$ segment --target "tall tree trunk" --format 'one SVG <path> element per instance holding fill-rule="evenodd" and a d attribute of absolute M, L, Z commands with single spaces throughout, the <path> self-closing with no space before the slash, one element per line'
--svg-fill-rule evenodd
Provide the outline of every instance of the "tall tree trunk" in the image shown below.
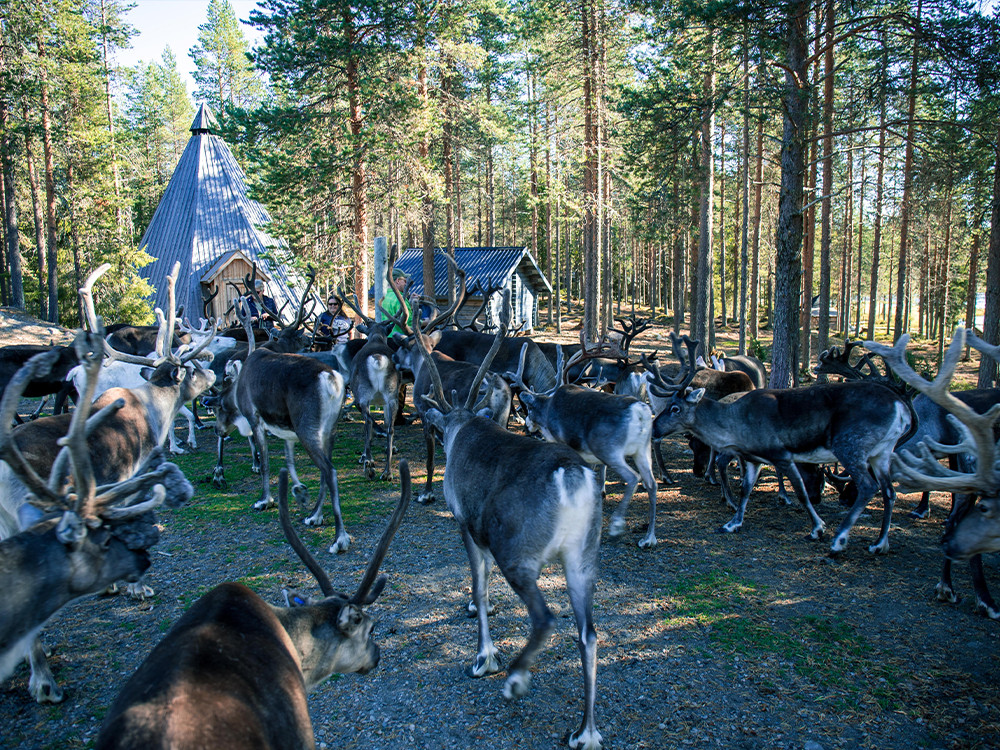
<path fill-rule="evenodd" d="M 102 55 L 105 90 L 105 102 L 111 153 L 111 162 L 115 203 L 117 240 L 122 242 L 126 233 L 125 228 L 125 219 L 121 194 L 121 183 L 112 105 L 111 84 L 109 61 L 109 46 L 107 21 L 105 4 L 106 0 L 100 0 Z"/>
<path fill-rule="evenodd" d="M 546 200 L 545 215 L 546 276 L 550 284 L 554 281 L 552 252 L 553 252 L 552 234 L 553 230 L 552 211 L 553 206 L 552 159 L 552 137 L 550 105 L 546 100 L 545 107 L 545 180 Z M 553 309 L 558 303 L 553 304 L 553 297 L 551 293 L 548 298 L 547 311 L 547 323 L 550 327 L 553 322 Z"/>
<path fill-rule="evenodd" d="M 698 272 L 695 306 L 697 313 L 697 329 L 693 329 L 693 337 L 701 342 L 707 355 L 710 334 L 713 257 L 714 162 L 713 157 L 714 108 L 716 72 L 715 63 L 717 44 L 713 33 L 710 43 L 708 67 L 704 80 L 703 93 L 705 104 L 702 112 L 700 150 L 700 172 Z"/>
<path fill-rule="evenodd" d="M 49 322 L 59 323 L 57 267 L 57 230 L 55 204 L 56 203 L 53 147 L 51 133 L 51 123 L 46 56 L 43 42 L 39 38 L 37 45 L 39 58 L 41 110 L 42 117 L 44 162 L 46 190 L 47 255 L 48 277 L 48 304 Z"/>
<path fill-rule="evenodd" d="M 740 248 L 739 334 L 739 355 L 747 354 L 747 306 L 749 251 L 749 235 L 750 211 L 749 207 L 750 185 L 749 165 L 750 159 L 750 95 L 749 62 L 749 34 L 746 30 L 744 34 L 743 67 L 744 80 L 743 97 L 743 156 L 741 177 L 742 189 L 742 224 Z"/>
<path fill-rule="evenodd" d="M 978 266 L 981 240 L 980 232 L 976 229 L 972 236 L 972 244 L 970 255 L 965 326 L 967 330 L 974 330 L 976 306 Z M 966 344 L 965 360 L 969 360 L 970 346 Z"/>
<path fill-rule="evenodd" d="M 833 187 L 833 119 L 834 97 L 834 40 L 835 6 L 834 0 L 826 0 L 825 66 L 823 122 L 823 184 L 822 191 L 819 310 L 817 352 L 823 352 L 829 347 L 829 314 L 831 290 L 832 197 Z"/>
<path fill-rule="evenodd" d="M 875 331 L 876 308 L 878 293 L 878 282 L 883 220 L 884 180 L 886 152 L 886 106 L 887 90 L 886 79 L 887 53 L 883 52 L 881 71 L 879 140 L 876 185 L 876 195 L 872 255 L 869 310 L 867 329 L 870 337 L 874 339 Z"/>
<path fill-rule="evenodd" d="M 764 126 L 763 119 L 759 119 L 757 126 L 755 148 L 754 201 L 752 224 L 753 228 L 750 289 L 750 309 L 749 313 L 750 333 L 751 338 L 755 340 L 759 337 L 759 314 L 760 302 L 759 298 L 760 278 L 760 241 L 762 214 L 761 206 L 762 200 L 764 150 Z M 768 324 L 774 323 L 768 316 Z M 763 78 L 763 72 L 759 75 Z"/>
<path fill-rule="evenodd" d="M 945 193 L 945 221 L 940 278 L 940 296 L 938 308 L 939 321 L 938 362 L 942 361 L 944 350 L 944 340 L 948 327 L 948 316 L 951 266 L 952 210 L 953 206 L 952 197 L 953 191 L 951 170 L 949 170 L 948 182 Z"/>
<path fill-rule="evenodd" d="M 530 231 L 531 253 L 536 263 L 543 263 L 538 254 L 539 195 L 538 180 L 538 141 L 537 80 L 533 72 L 528 75 L 528 87 L 530 124 L 529 163 L 530 168 L 529 179 L 529 192 L 531 207 L 531 226 Z"/>
<path fill-rule="evenodd" d="M 808 176 L 805 188 L 806 213 L 804 219 L 804 238 L 802 252 L 802 298 L 800 310 L 800 334 L 799 351 L 796 362 L 799 369 L 807 369 L 811 360 L 812 328 L 811 314 L 814 283 L 816 236 L 816 202 L 818 195 L 818 144 L 814 137 L 819 130 L 817 118 L 811 110 L 807 114 L 810 139 L 807 160 Z M 821 27 L 821 7 L 817 4 L 815 8 L 815 28 L 817 32 L 814 44 L 814 55 L 813 80 L 819 80 L 819 66 L 821 41 L 818 31 Z"/>
<path fill-rule="evenodd" d="M 840 300 L 838 304 L 839 312 L 840 330 L 845 339 L 850 338 L 851 315 L 850 314 L 852 299 L 851 293 L 853 254 L 854 167 L 853 162 L 853 134 L 848 138 L 846 191 L 844 208 L 843 239 L 843 249 L 841 265 L 841 281 Z"/>
<path fill-rule="evenodd" d="M 5 198 L 5 226 L 7 258 L 7 268 L 10 284 L 10 298 L 9 303 L 12 307 L 23 310 L 25 306 L 16 202 L 14 165 L 12 157 L 13 145 L 12 130 L 7 102 L 0 97 L 0 152 L 2 163 L 3 183 Z"/>
<path fill-rule="evenodd" d="M 368 288 L 370 278 L 369 255 L 367 175 L 365 152 L 361 137 L 364 121 L 364 117 L 359 77 L 358 58 L 352 54 L 347 59 L 346 74 L 349 111 L 349 122 L 352 139 L 352 187 L 354 256 L 354 292 L 364 315 L 369 315 Z M 353 14 L 346 9 L 343 13 L 346 43 L 353 49 L 357 43 Z"/>
<path fill-rule="evenodd" d="M 426 175 L 430 170 L 430 134 L 426 131 L 421 134 L 418 150 L 422 170 L 426 173 L 421 179 L 422 207 L 421 220 L 422 242 L 422 276 L 424 296 L 432 301 L 435 295 L 434 247 L 436 230 L 435 225 L 435 204 L 431 192 L 430 181 Z M 428 36 L 426 28 L 420 28 L 420 59 L 418 73 L 418 95 L 422 110 L 426 116 L 429 106 L 429 89 L 427 64 L 428 48 Z"/>
<path fill-rule="evenodd" d="M 918 0 L 916 13 L 907 105 L 907 124 L 905 146 L 902 202 L 900 208 L 900 230 L 896 305 L 894 319 L 893 340 L 897 339 L 902 335 L 904 311 L 902 295 L 900 293 L 904 286 L 907 269 L 907 257 L 908 233 L 912 199 L 914 138 L 915 128 L 915 110 L 918 73 L 918 58 L 921 30 L 922 0 Z"/>
<path fill-rule="evenodd" d="M 601 323 L 600 319 L 601 261 L 600 257 L 601 241 L 600 190 L 601 192 L 599 117 L 597 100 L 598 94 L 597 3 L 601 0 L 582 0 L 582 37 L 585 66 L 584 83 L 584 208 L 583 243 L 584 285 L 584 312 L 583 329 L 586 340 L 593 341 L 598 337 Z"/>
<path fill-rule="evenodd" d="M 35 165 L 30 128 L 25 129 L 25 162 L 31 194 L 34 224 L 37 265 L 36 269 L 39 295 L 39 316 L 41 320 L 48 320 L 45 260 L 46 256 L 45 237 L 45 225 L 38 180 Z M 23 103 L 24 123 L 29 124 L 29 114 L 27 102 Z"/>
<path fill-rule="evenodd" d="M 725 187 L 726 183 L 725 160 L 725 144 L 726 124 L 723 118 L 720 128 L 720 169 L 719 192 L 719 237 L 720 259 L 720 285 L 721 321 L 722 327 L 726 328 L 728 322 L 726 273 L 727 265 L 725 222 L 725 206 L 726 196 Z"/>
<path fill-rule="evenodd" d="M 856 304 L 855 317 L 857 332 L 860 337 L 862 326 L 861 316 L 862 310 L 862 283 L 864 244 L 864 205 L 866 188 L 867 149 L 861 149 L 861 176 L 859 188 L 858 215 L 858 226 L 856 276 Z"/>
<path fill-rule="evenodd" d="M 495 194 L 495 181 L 493 151 L 492 143 L 488 143 L 486 149 L 486 188 L 487 210 L 487 246 L 492 247 L 496 245 L 495 231 L 496 217 Z M 492 104 L 492 91 L 491 82 L 487 79 L 486 88 L 486 100 L 488 106 Z"/>
<path fill-rule="evenodd" d="M 442 82 L 442 91 L 445 102 L 443 132 L 443 152 L 442 156 L 445 190 L 445 221 L 446 249 L 449 256 L 454 257 L 455 243 L 455 223 L 453 177 L 453 134 L 454 130 L 452 122 L 453 110 L 451 105 L 453 66 L 450 56 L 445 55 L 444 64 L 444 78 Z M 456 275 L 452 264 L 446 262 L 447 274 L 447 295 L 449 307 L 455 300 Z M 433 290 L 430 295 L 433 300 Z"/>
<path fill-rule="evenodd" d="M 772 366 L 769 388 L 785 388 L 794 383 L 797 373 L 798 308 L 801 286 L 801 261 L 803 224 L 802 195 L 805 166 L 805 141 L 810 91 L 808 81 L 807 46 L 809 2 L 800 2 L 788 7 L 787 30 L 786 89 L 781 157 L 781 182 L 776 240 L 774 321 L 773 329 Z"/>

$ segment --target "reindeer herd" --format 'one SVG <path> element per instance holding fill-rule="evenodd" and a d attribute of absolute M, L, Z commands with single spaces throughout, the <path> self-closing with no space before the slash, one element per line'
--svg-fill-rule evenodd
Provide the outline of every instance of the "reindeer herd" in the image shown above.
<path fill-rule="evenodd" d="M 158 538 L 157 511 L 189 501 L 196 491 L 167 454 L 179 451 L 172 424 L 188 403 L 192 430 L 198 401 L 214 414 L 218 454 L 212 483 L 225 489 L 224 444 L 235 430 L 249 440 L 262 488 L 253 510 L 277 509 L 283 535 L 323 591 L 321 599 L 286 591 L 283 606 L 273 606 L 242 584 L 221 583 L 191 605 L 126 683 L 104 717 L 97 748 L 315 748 L 306 694 L 334 673 L 370 672 L 381 659 L 364 606 L 376 601 L 387 581 L 378 573 L 411 497 L 407 460 L 399 459 L 400 498 L 354 595 L 341 594 L 298 535 L 288 507 L 288 493 L 308 508 L 308 492 L 295 471 L 295 443 L 300 443 L 319 472 L 320 486 L 304 525 L 322 526 L 327 495 L 334 515 L 334 555 L 352 546 L 341 510 L 332 442 L 348 408 L 355 406 L 364 417 L 363 473 L 370 479 L 395 479 L 394 429 L 409 387 L 426 449 L 426 484 L 415 500 L 424 505 L 435 502 L 435 456 L 440 443 L 445 457 L 442 496 L 457 525 L 468 557 L 472 584 L 468 612 L 478 623 L 478 648 L 466 674 L 478 678 L 503 670 L 491 635 L 489 581 L 494 564 L 527 608 L 530 630 L 524 648 L 506 667 L 503 696 L 512 700 L 528 693 L 533 665 L 558 622 L 538 585 L 544 566 L 560 561 L 576 626 L 584 691 L 581 724 L 567 736 L 570 748 L 602 748 L 595 710 L 598 664 L 594 602 L 604 521 L 602 503 L 608 466 L 624 483 L 623 499 L 609 516 L 607 539 L 623 536 L 630 502 L 641 482 L 650 510 L 639 546 L 656 555 L 658 482 L 672 483 L 661 454 L 661 439 L 675 434 L 689 437 L 696 474 L 715 484 L 735 514 L 719 531 L 737 533 L 745 523 L 749 498 L 765 464 L 790 482 L 816 541 L 828 533 L 816 507 L 826 481 L 834 483 L 848 508 L 831 540 L 830 555 L 843 554 L 851 530 L 876 492 L 882 497 L 882 524 L 869 553 L 886 554 L 897 486 L 906 491 L 948 491 L 954 496 L 943 539 L 944 565 L 937 598 L 955 602 L 950 563 L 969 560 L 979 609 L 1000 620 L 984 578 L 980 555 L 1000 549 L 999 390 L 949 391 L 965 344 L 1000 362 L 1000 350 L 959 328 L 933 382 L 918 375 L 906 361 L 907 336 L 891 347 L 867 341 L 865 354 L 856 343 L 821 354 L 816 372 L 842 380 L 783 390 L 767 389 L 764 365 L 751 357 L 699 358 L 699 343 L 670 334 L 677 365 L 657 362 L 657 354 L 632 357 L 629 346 L 651 321 L 622 319 L 620 335 L 595 343 L 555 347 L 508 333 L 506 316 L 495 335 L 457 328 L 454 320 L 466 297 L 464 272 L 456 268 L 456 302 L 427 321 L 368 317 L 354 304 L 365 339 L 310 353 L 306 312 L 313 275 L 293 319 L 259 342 L 242 300 L 255 294 L 251 277 L 233 308 L 242 328 L 220 333 L 214 320 L 194 328 L 177 317 L 173 304 L 174 273 L 166 279 L 169 303 L 154 329 L 109 332 L 95 312 L 92 289 L 105 267 L 93 272 L 80 292 L 88 318 L 72 347 L 0 352 L 4 376 L 0 421 L 0 677 L 5 680 L 25 658 L 32 669 L 28 690 L 40 704 L 64 700 L 47 663 L 41 637 L 46 621 L 69 601 L 124 584 L 130 597 L 155 595 L 142 581 Z M 61 393 L 56 414 L 19 423 L 22 397 Z M 268 441 L 283 440 L 286 460 L 274 499 L 269 475 Z M 738 497 L 729 478 L 735 466 L 741 478 Z M 384 437 L 384 461 L 376 461 L 376 444 Z M 71 413 L 60 413 L 68 396 L 76 401 Z M 371 408 L 382 410 L 381 428 Z M 926 514 L 926 497 L 915 513 Z"/>

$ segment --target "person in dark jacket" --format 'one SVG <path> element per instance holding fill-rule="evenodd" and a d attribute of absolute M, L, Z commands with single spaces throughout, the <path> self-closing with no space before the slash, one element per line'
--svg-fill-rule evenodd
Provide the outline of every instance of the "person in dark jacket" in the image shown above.
<path fill-rule="evenodd" d="M 343 311 L 343 302 L 335 295 L 331 295 L 327 302 L 327 309 L 318 317 L 315 332 L 315 347 L 320 350 L 328 350 L 337 344 L 346 343 L 349 339 L 349 333 L 353 325 L 352 321 Z"/>

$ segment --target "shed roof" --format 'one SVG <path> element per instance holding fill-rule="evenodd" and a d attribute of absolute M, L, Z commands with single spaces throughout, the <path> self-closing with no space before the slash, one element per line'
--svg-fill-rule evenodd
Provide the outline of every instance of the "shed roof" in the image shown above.
<path fill-rule="evenodd" d="M 156 259 L 139 271 L 157 290 L 152 301 L 161 308 L 167 301 L 164 280 L 177 260 L 182 264 L 175 291 L 178 306 L 182 304 L 189 313 L 202 310 L 200 280 L 224 257 L 238 250 L 251 262 L 257 264 L 270 279 L 268 290 L 280 308 L 287 300 L 295 310 L 298 300 L 292 289 L 301 284 L 292 268 L 285 264 L 291 259 L 286 244 L 264 231 L 272 219 L 263 206 L 249 197 L 244 174 L 226 143 L 210 131 L 217 126 L 209 109 L 202 102 L 191 126 L 192 135 L 176 167 L 166 190 L 140 243 L 140 247 Z"/>
<path fill-rule="evenodd" d="M 501 247 L 455 247 L 455 259 L 458 266 L 466 272 L 466 286 L 471 290 L 478 282 L 484 289 L 490 286 L 503 287 L 512 272 L 517 268 L 536 294 L 549 294 L 552 290 L 545 276 L 525 246 L 505 246 Z M 401 254 L 394 267 L 402 270 L 413 279 L 411 292 L 423 295 L 423 252 L 421 248 L 410 248 Z M 436 297 L 447 297 L 447 261 L 441 248 L 436 248 L 434 259 L 434 274 L 435 286 L 434 293 Z"/>

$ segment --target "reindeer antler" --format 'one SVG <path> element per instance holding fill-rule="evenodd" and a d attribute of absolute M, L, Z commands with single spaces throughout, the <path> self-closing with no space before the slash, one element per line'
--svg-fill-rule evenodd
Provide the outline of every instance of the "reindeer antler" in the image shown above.
<path fill-rule="evenodd" d="M 865 345 L 873 352 L 883 357 L 897 375 L 917 391 L 925 395 L 956 418 L 964 428 L 963 446 L 977 457 L 975 473 L 952 472 L 941 466 L 926 444 L 920 445 L 920 456 L 914 456 L 905 451 L 899 454 L 896 465 L 907 487 L 979 493 L 990 496 L 1000 491 L 1000 473 L 997 466 L 997 448 L 992 427 L 1000 417 L 1000 404 L 996 404 L 983 414 L 979 414 L 949 392 L 949 386 L 965 346 L 966 334 L 964 327 L 959 326 L 943 359 L 938 373 L 932 382 L 928 382 L 913 370 L 906 360 L 905 352 L 910 336 L 904 333 L 892 348 L 869 340 Z M 982 352 L 993 357 L 994 349 L 987 344 Z M 969 343 L 978 349 L 980 340 L 970 338 Z"/>

